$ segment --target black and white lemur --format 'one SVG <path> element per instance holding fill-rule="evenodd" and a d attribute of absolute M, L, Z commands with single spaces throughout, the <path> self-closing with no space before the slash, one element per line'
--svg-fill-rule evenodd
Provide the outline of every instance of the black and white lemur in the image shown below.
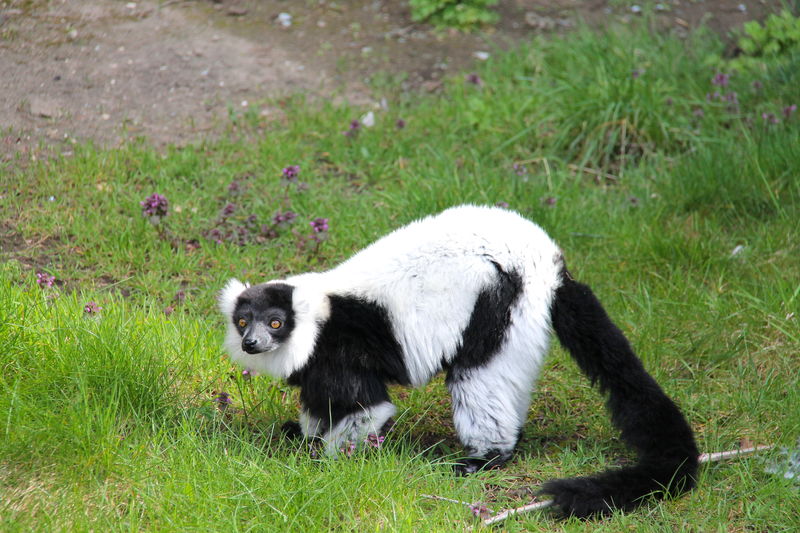
<path fill-rule="evenodd" d="M 614 325 L 589 287 L 572 279 L 559 248 L 540 227 L 511 211 L 492 207 L 460 206 L 411 223 L 387 235 L 329 271 L 302 274 L 249 287 L 232 279 L 220 293 L 220 307 L 229 324 L 225 345 L 231 357 L 245 367 L 279 377 L 300 388 L 301 410 L 298 425 L 304 436 L 323 439 L 328 453 L 334 455 L 347 443 L 361 443 L 368 434 L 377 433 L 396 410 L 387 393 L 386 383 L 421 386 L 442 370 L 451 395 L 455 428 L 468 456 L 456 466 L 464 474 L 501 465 L 510 459 L 528 412 L 532 389 L 544 361 L 552 329 L 582 370 L 608 397 L 607 406 L 623 440 L 639 454 L 637 463 L 586 477 L 548 481 L 542 488 L 565 514 L 583 517 L 636 507 L 645 497 L 679 493 L 694 487 L 698 453 L 691 428 L 680 411 L 643 367 L 622 332 Z"/>

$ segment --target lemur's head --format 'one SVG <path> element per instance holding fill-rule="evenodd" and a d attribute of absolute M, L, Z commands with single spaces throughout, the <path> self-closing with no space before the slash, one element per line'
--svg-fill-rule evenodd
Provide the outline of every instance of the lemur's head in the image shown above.
<path fill-rule="evenodd" d="M 288 340 L 295 326 L 295 315 L 292 304 L 294 287 L 285 283 L 275 282 L 265 283 L 249 287 L 236 280 L 230 280 L 220 295 L 220 308 L 230 325 L 229 332 L 238 336 L 241 340 L 241 350 L 249 354 L 269 353 L 277 349 Z"/>

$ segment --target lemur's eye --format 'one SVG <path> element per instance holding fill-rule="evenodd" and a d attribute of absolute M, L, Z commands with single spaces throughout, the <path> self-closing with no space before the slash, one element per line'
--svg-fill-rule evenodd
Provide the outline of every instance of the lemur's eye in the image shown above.
<path fill-rule="evenodd" d="M 273 319 L 270 323 L 270 327 L 273 329 L 278 329 L 282 326 L 282 322 L 281 321 L 277 319 Z"/>
<path fill-rule="evenodd" d="M 243 328 L 247 326 L 247 322 L 244 318 L 240 318 L 238 322 L 239 327 Z"/>

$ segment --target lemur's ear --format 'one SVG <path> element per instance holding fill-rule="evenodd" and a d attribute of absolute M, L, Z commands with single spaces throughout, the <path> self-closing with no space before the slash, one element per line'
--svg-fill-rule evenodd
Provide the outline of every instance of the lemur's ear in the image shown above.
<path fill-rule="evenodd" d="M 220 311 L 225 315 L 230 318 L 235 310 L 237 297 L 250 285 L 241 282 L 232 277 L 218 295 L 218 303 Z"/>

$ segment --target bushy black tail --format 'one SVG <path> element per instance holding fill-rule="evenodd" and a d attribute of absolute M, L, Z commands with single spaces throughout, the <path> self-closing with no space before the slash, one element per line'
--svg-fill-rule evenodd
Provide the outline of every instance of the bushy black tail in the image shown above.
<path fill-rule="evenodd" d="M 543 487 L 542 492 L 553 496 L 556 506 L 568 515 L 583 517 L 607 513 L 614 509 L 629 510 L 639 505 L 646 496 L 662 497 L 689 490 L 694 486 L 698 460 L 698 452 L 691 428 L 678 408 L 646 371 L 623 334 L 613 323 L 589 287 L 573 280 L 565 267 L 562 271 L 562 285 L 557 289 L 552 309 L 552 323 L 558 338 L 593 384 L 598 382 L 601 392 L 608 393 L 607 405 L 613 423 L 621 432 L 622 440 L 638 453 L 638 462 L 631 466 L 608 470 L 592 476 L 548 481 Z"/>

